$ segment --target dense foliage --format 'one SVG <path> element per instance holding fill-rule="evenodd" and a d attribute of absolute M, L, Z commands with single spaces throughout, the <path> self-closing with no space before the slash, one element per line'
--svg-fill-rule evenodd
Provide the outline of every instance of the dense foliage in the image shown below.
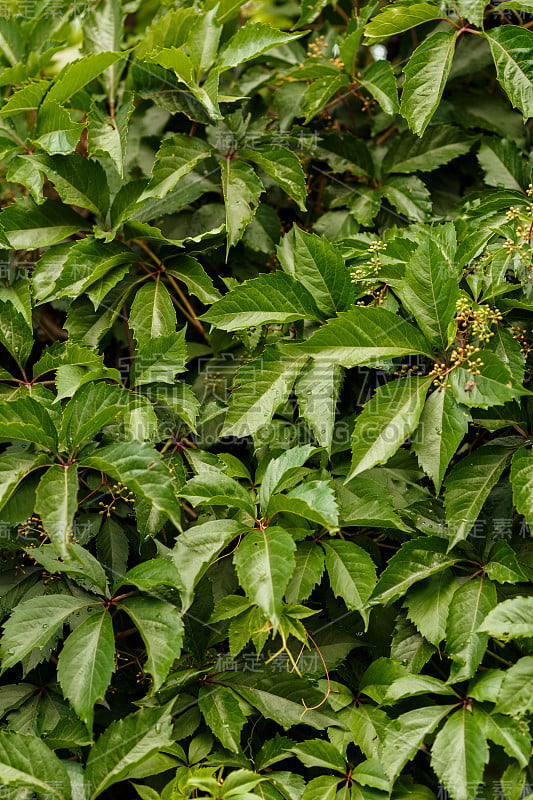
<path fill-rule="evenodd" d="M 533 117 L 532 0 L 459 0 L 447 9 L 434 0 L 399 0 L 387 5 L 303 0 L 303 6 L 127 0 L 71 3 L 3 2 L 0 15 L 2 210 L 0 214 L 0 408 L 1 606 L 0 782 L 9 798 L 178 800 L 197 797 L 239 800 L 416 800 L 533 797 L 530 726 L 533 709 L 533 481 L 531 359 L 533 348 L 532 204 L 529 118 Z"/>

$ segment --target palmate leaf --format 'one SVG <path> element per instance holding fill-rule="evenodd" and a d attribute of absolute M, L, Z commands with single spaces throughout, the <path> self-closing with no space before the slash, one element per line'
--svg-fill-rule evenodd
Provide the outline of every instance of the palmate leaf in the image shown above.
<path fill-rule="evenodd" d="M 243 538 L 233 558 L 240 583 L 251 601 L 259 606 L 276 630 L 280 622 L 282 599 L 295 566 L 294 554 L 295 546 L 294 540 L 283 528 L 272 526 L 262 530 L 250 532 Z"/>
<path fill-rule="evenodd" d="M 115 666 L 115 644 L 111 617 L 107 609 L 102 609 L 99 613 L 91 614 L 67 638 L 58 659 L 58 679 L 64 695 L 70 702 L 81 720 L 92 730 L 95 702 L 103 697 L 109 685 Z"/>
<path fill-rule="evenodd" d="M 399 448 L 417 427 L 431 380 L 426 378 L 409 378 L 392 381 L 378 388 L 357 419 L 352 438 L 352 461 L 348 481 L 360 473 L 377 465 L 385 463 Z"/>
<path fill-rule="evenodd" d="M 511 25 L 497 28 L 485 34 L 490 46 L 496 68 L 497 79 L 508 96 L 513 106 L 521 111 L 525 120 L 533 116 L 533 66 L 530 55 L 533 44 L 533 33 L 527 28 Z"/>
<path fill-rule="evenodd" d="M 436 737 L 431 752 L 431 765 L 438 777 L 456 800 L 470 800 L 472 791 L 477 789 L 482 780 L 484 767 L 488 760 L 489 752 L 480 717 L 477 713 L 469 711 L 464 707 L 451 715 Z"/>
<path fill-rule="evenodd" d="M 448 527 L 449 545 L 450 549 L 458 542 L 464 539 L 470 531 L 476 521 L 489 494 L 498 481 L 510 458 L 512 451 L 508 448 L 492 445 L 486 445 L 476 450 L 470 455 L 462 459 L 456 463 L 445 481 L 445 495 L 446 517 Z"/>
<path fill-rule="evenodd" d="M 403 85 L 400 111 L 407 120 L 412 131 L 421 136 L 424 132 L 439 104 L 451 67 L 457 35 L 455 29 L 450 29 L 436 32 L 424 39 L 414 52 L 404 70 L 405 76 L 405 81 Z"/>
<path fill-rule="evenodd" d="M 68 557 L 69 545 L 72 540 L 74 521 L 74 517 L 77 510 L 78 480 L 78 466 L 74 463 L 68 466 L 56 464 L 50 467 L 41 478 L 36 493 L 35 509 L 41 519 L 43 526 L 51 541 L 60 556 Z"/>
<path fill-rule="evenodd" d="M 34 735 L 24 735 L 19 733 L 2 731 L 0 735 L 0 780 L 4 786 L 13 786 L 13 796 L 20 796 L 17 790 L 23 787 L 29 791 L 38 792 L 41 796 L 45 796 L 59 800 L 72 800 L 70 779 L 64 764 L 42 740 Z"/>
<path fill-rule="evenodd" d="M 473 676 L 483 658 L 488 642 L 488 634 L 479 631 L 482 622 L 497 602 L 495 585 L 490 581 L 481 579 L 472 579 L 458 588 L 455 592 L 451 601 L 446 630 L 446 649 L 453 661 L 450 673 L 450 681 L 458 681 L 465 680 Z"/>
<path fill-rule="evenodd" d="M 99 738 L 90 752 L 86 769 L 86 779 L 90 789 L 90 800 L 94 800 L 109 787 L 124 779 L 132 773 L 134 767 L 162 748 L 170 746 L 173 742 L 170 709 L 165 707 L 147 708 L 112 723 Z"/>

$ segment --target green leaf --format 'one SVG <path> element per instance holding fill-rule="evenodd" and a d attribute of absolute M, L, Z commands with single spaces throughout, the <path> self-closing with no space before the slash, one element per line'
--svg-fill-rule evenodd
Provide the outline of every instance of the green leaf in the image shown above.
<path fill-rule="evenodd" d="M 113 444 L 102 447 L 94 454 L 83 459 L 83 465 L 102 471 L 121 482 L 137 495 L 148 502 L 152 513 L 161 514 L 169 517 L 175 526 L 180 528 L 180 508 L 174 493 L 170 473 L 157 451 L 147 443 L 133 441 Z"/>
<path fill-rule="evenodd" d="M 483 13 L 487 4 L 485 0 L 459 0 L 458 5 L 457 6 L 461 16 L 467 19 L 479 28 L 483 28 Z"/>
<path fill-rule="evenodd" d="M 262 510 L 267 514 L 269 502 L 273 494 L 277 491 L 282 491 L 287 485 L 290 486 L 290 481 L 293 476 L 299 473 L 301 468 L 312 455 L 317 452 L 317 449 L 311 445 L 299 445 L 291 448 L 285 451 L 279 456 L 270 460 L 264 472 L 259 491 L 259 502 Z"/>
<path fill-rule="evenodd" d="M 380 759 L 389 778 L 393 780 L 400 774 L 407 762 L 413 759 L 423 744 L 426 737 L 431 734 L 446 715 L 452 710 L 453 706 L 447 705 L 438 705 L 418 708 L 400 715 L 386 726 L 380 745 Z"/>
<path fill-rule="evenodd" d="M 244 230 L 254 215 L 259 203 L 259 197 L 264 190 L 264 186 L 251 166 L 247 163 L 235 159 L 225 158 L 221 166 L 221 177 L 226 213 L 227 251 L 241 239 Z M 249 25 L 239 30 L 249 30 Z"/>
<path fill-rule="evenodd" d="M 445 495 L 446 517 L 448 527 L 449 547 L 453 547 L 456 543 L 465 539 L 478 517 L 485 501 L 498 481 L 511 455 L 511 451 L 507 448 L 491 445 L 485 445 L 456 463 L 445 481 Z"/>
<path fill-rule="evenodd" d="M 368 618 L 368 602 L 376 582 L 376 572 L 374 563 L 368 553 L 352 541 L 329 538 L 321 540 L 325 553 L 325 562 L 332 589 L 335 596 L 343 598 L 348 610 L 358 610 L 367 625 Z"/>
<path fill-rule="evenodd" d="M 450 603 L 458 584 L 454 575 L 448 569 L 420 582 L 409 591 L 404 604 L 407 610 L 407 615 L 427 641 L 438 647 L 445 636 Z"/>
<path fill-rule="evenodd" d="M 413 449 L 417 456 L 419 464 L 434 482 L 437 493 L 439 492 L 445 472 L 459 445 L 468 431 L 468 424 L 471 418 L 469 411 L 457 403 L 449 391 L 434 391 L 427 399 L 419 421 L 419 425 L 413 435 Z"/>
<path fill-rule="evenodd" d="M 198 696 L 198 705 L 208 726 L 228 751 L 240 753 L 241 749 L 240 741 L 242 728 L 247 720 L 242 711 L 238 698 L 230 688 L 223 686 L 201 686 Z"/>
<path fill-rule="evenodd" d="M 457 35 L 454 27 L 446 30 L 436 32 L 424 39 L 414 52 L 404 70 L 405 76 L 405 81 L 403 85 L 401 101 L 401 113 L 407 120 L 411 129 L 415 134 L 422 135 L 434 114 L 439 104 L 449 75 L 454 54 Z"/>
<path fill-rule="evenodd" d="M 431 765 L 438 777 L 456 800 L 469 800 L 482 780 L 484 767 L 489 757 L 489 749 L 484 735 L 482 726 L 477 716 L 463 707 L 451 716 L 436 737 L 431 750 Z"/>
<path fill-rule="evenodd" d="M 151 339 L 155 337 L 168 336 L 176 331 L 176 313 L 169 292 L 161 280 L 155 280 L 144 284 L 136 293 L 130 310 L 129 325 L 139 346 L 147 345 Z"/>
<path fill-rule="evenodd" d="M 412 3 L 407 6 L 388 6 L 370 21 L 365 28 L 365 36 L 369 43 L 373 44 L 383 39 L 390 37 L 421 24 L 432 20 L 439 19 L 443 17 L 438 6 L 425 3 Z"/>
<path fill-rule="evenodd" d="M 337 796 L 337 789 L 340 779 L 336 777 L 328 775 L 322 775 L 312 779 L 306 784 L 301 800 L 334 800 Z"/>
<path fill-rule="evenodd" d="M 381 188 L 382 194 L 394 207 L 399 213 L 405 216 L 410 220 L 422 222 L 426 221 L 431 214 L 432 206 L 430 193 L 421 179 L 415 176 L 400 176 L 394 175 L 388 177 Z"/>
<path fill-rule="evenodd" d="M 105 696 L 115 665 L 115 646 L 112 621 L 107 609 L 103 609 L 100 613 L 92 614 L 83 621 L 68 637 L 59 656 L 57 669 L 59 682 L 65 697 L 69 700 L 81 720 L 92 730 L 95 702 Z"/>
<path fill-rule="evenodd" d="M 494 60 L 498 80 L 509 98 L 513 106 L 521 111 L 525 120 L 533 116 L 533 65 L 529 56 L 533 43 L 533 33 L 526 28 L 512 25 L 497 28 L 486 34 Z"/>
<path fill-rule="evenodd" d="M 364 71 L 363 76 L 360 81 L 361 85 L 375 98 L 383 110 L 388 114 L 395 114 L 399 112 L 397 82 L 390 62 L 386 60 L 380 60 L 373 63 Z"/>
<path fill-rule="evenodd" d="M 524 515 L 528 525 L 533 525 L 533 451 L 522 446 L 513 456 L 512 460 L 510 477 L 513 490 L 513 501 L 518 513 Z"/>
<path fill-rule="evenodd" d="M 333 316 L 336 312 L 349 309 L 353 302 L 353 291 L 350 274 L 341 255 L 325 237 L 303 231 L 297 226 L 293 226 L 290 232 L 284 236 L 277 250 L 278 258 L 284 271 L 304 286 L 312 296 L 318 308 L 326 317 Z"/>
<path fill-rule="evenodd" d="M 446 631 L 446 649 L 453 661 L 450 673 L 450 681 L 458 681 L 465 680 L 473 676 L 482 660 L 488 643 L 488 634 L 480 632 L 480 627 L 487 614 L 493 609 L 497 602 L 495 585 L 486 579 L 474 578 L 461 586 L 456 590 L 451 601 Z"/>
<path fill-rule="evenodd" d="M 109 190 L 104 170 L 98 162 L 92 161 L 77 154 L 48 156 L 44 155 L 33 155 L 25 157 L 28 161 L 45 174 L 54 185 L 60 197 L 66 204 L 70 204 L 85 208 L 100 216 L 105 216 L 109 206 Z"/>
<path fill-rule="evenodd" d="M 88 228 L 86 221 L 67 206 L 47 199 L 42 205 L 38 206 L 29 198 L 18 198 L 17 202 L 6 208 L 0 213 L 0 224 L 12 248 L 33 250 L 38 248 L 47 247 Z"/>
<path fill-rule="evenodd" d="M 0 299 L 0 341 L 19 365 L 25 365 L 31 353 L 34 344 L 32 327 L 28 325 L 24 316 L 15 306 L 12 302 Z"/>
<path fill-rule="evenodd" d="M 61 106 L 49 103 L 45 101 L 41 106 L 38 113 L 36 137 L 34 141 L 36 145 L 50 155 L 66 155 L 72 153 L 79 141 L 83 130 L 83 124 L 73 121 L 68 111 Z"/>
<path fill-rule="evenodd" d="M 452 224 L 433 229 L 429 229 L 407 264 L 404 278 L 399 287 L 399 292 L 404 304 L 415 318 L 421 330 L 430 343 L 438 347 L 445 353 L 449 344 L 449 336 L 448 329 L 455 315 L 456 309 L 456 302 L 459 296 L 458 277 L 453 261 L 455 250 L 455 231 Z"/>
<path fill-rule="evenodd" d="M 198 81 L 203 73 L 213 65 L 217 54 L 220 39 L 222 31 L 222 27 L 217 19 L 218 7 L 216 6 L 206 13 L 200 15 L 193 23 L 189 31 L 187 39 L 187 44 L 189 55 L 196 71 Z"/>
<path fill-rule="evenodd" d="M 110 423 L 124 412 L 125 394 L 121 388 L 102 382 L 87 384 L 79 389 L 64 408 L 60 435 L 60 444 L 70 451 L 85 441 L 95 436 L 105 425 Z"/>
<path fill-rule="evenodd" d="M 518 717 L 522 716 L 533 709 L 533 694 L 531 690 L 533 679 L 533 657 L 528 656 L 519 659 L 505 672 L 496 701 L 495 711 Z"/>
<path fill-rule="evenodd" d="M 171 721 L 168 707 L 146 708 L 120 720 L 112 722 L 99 738 L 89 753 L 86 770 L 86 779 L 90 789 L 90 800 L 94 800 L 108 788 L 114 784 L 127 778 L 135 766 L 173 742 Z"/>
<path fill-rule="evenodd" d="M 42 101 L 45 94 L 50 86 L 49 80 L 40 80 L 31 82 L 22 88 L 14 92 L 0 110 L 0 116 L 11 116 L 19 113 L 33 110 L 38 108 Z"/>
<path fill-rule="evenodd" d="M 404 134 L 396 139 L 384 158 L 383 167 L 383 172 L 406 173 L 420 171 L 431 171 L 468 152 L 476 138 L 468 135 L 460 128 L 447 125 L 440 125 L 429 128 L 421 138 L 415 135 Z"/>
<path fill-rule="evenodd" d="M 124 57 L 124 53 L 102 52 L 91 54 L 69 63 L 60 71 L 46 97 L 47 102 L 62 104 L 104 72 L 104 71 Z"/>
<path fill-rule="evenodd" d="M 304 124 L 308 124 L 315 115 L 320 114 L 327 103 L 337 92 L 349 86 L 350 82 L 348 76 L 344 73 L 339 73 L 335 71 L 336 74 L 323 76 L 314 80 L 307 86 L 304 97 L 304 101 L 298 115 L 304 115 Z"/>
<path fill-rule="evenodd" d="M 526 576 L 520 565 L 518 556 L 508 543 L 502 540 L 497 540 L 492 547 L 485 565 L 485 571 L 488 577 L 492 580 L 499 583 L 519 583 L 526 580 Z M 494 520 L 494 527 L 496 530 L 496 520 Z"/>
<path fill-rule="evenodd" d="M 185 612 L 190 606 L 194 597 L 194 588 L 200 579 L 223 551 L 232 541 L 245 532 L 246 527 L 234 519 L 221 519 L 194 525 L 179 536 L 170 554 L 174 563 L 179 570 L 182 608 Z"/>
<path fill-rule="evenodd" d="M 109 157 L 121 178 L 124 178 L 124 163 L 126 155 L 128 128 L 129 120 L 134 108 L 133 98 L 131 94 L 126 93 L 113 118 L 107 112 L 104 106 L 94 101 L 89 112 L 87 120 L 88 128 L 88 147 L 91 157 L 100 156 Z"/>
<path fill-rule="evenodd" d="M 533 637 L 533 597 L 515 597 L 497 604 L 482 622 L 478 630 L 496 638 L 507 640 L 522 637 Z"/>
<path fill-rule="evenodd" d="M 228 506 L 234 508 L 240 508 L 248 512 L 250 516 L 255 517 L 255 504 L 249 491 L 236 480 L 221 472 L 212 470 L 208 470 L 190 479 L 181 490 L 180 495 L 190 501 L 193 506 L 205 505 Z"/>
<path fill-rule="evenodd" d="M 157 691 L 161 686 L 166 678 L 175 660 L 180 656 L 183 637 L 183 624 L 181 614 L 172 604 L 154 597 L 132 597 L 121 601 L 118 607 L 127 613 L 139 631 L 146 647 L 147 659 L 142 668 L 153 677 L 153 690 Z"/>
<path fill-rule="evenodd" d="M 391 602 L 406 593 L 410 586 L 417 582 L 446 569 L 458 561 L 455 557 L 448 555 L 446 551 L 446 541 L 438 537 L 421 537 L 404 543 L 399 550 L 389 561 L 376 586 L 372 596 L 372 603 Z"/>
<path fill-rule="evenodd" d="M 8 446 L 0 456 L 0 510 L 4 507 L 24 477 L 41 466 L 46 465 L 49 460 L 47 456 L 43 453 L 37 454 L 28 450 L 22 445 L 14 443 Z"/>
<path fill-rule="evenodd" d="M 297 348 L 312 355 L 317 360 L 337 363 L 349 367 L 365 364 L 384 359 L 419 353 L 431 356 L 431 348 L 416 328 L 392 312 L 380 307 L 357 307 L 350 311 L 343 312 L 313 333 L 307 341 Z"/>
<path fill-rule="evenodd" d="M 309 481 L 298 486 L 285 494 L 274 494 L 270 501 L 267 511 L 269 516 L 285 511 L 321 524 L 329 528 L 338 526 L 339 519 L 338 508 L 334 492 L 330 484 L 326 481 Z"/>
<path fill-rule="evenodd" d="M 173 268 L 167 269 L 167 273 L 178 279 L 186 285 L 189 292 L 200 299 L 201 302 L 207 305 L 214 303 L 221 299 L 221 293 L 213 286 L 213 282 L 200 263 L 194 258 L 190 256 L 181 256 L 171 262 Z"/>
<path fill-rule="evenodd" d="M 240 27 L 223 48 L 218 56 L 217 68 L 222 71 L 242 64 L 272 49 L 296 40 L 304 35 L 304 31 L 294 34 L 288 34 L 276 29 L 265 23 L 256 22 Z"/>
<path fill-rule="evenodd" d="M 163 142 L 157 154 L 148 186 L 139 198 L 139 202 L 153 197 L 158 198 L 163 198 L 173 189 L 184 176 L 193 171 L 196 166 L 211 154 L 211 149 L 207 143 L 198 137 L 191 137 L 184 134 L 175 134 Z"/>
<path fill-rule="evenodd" d="M 240 150 L 239 155 L 253 162 L 268 175 L 273 178 L 284 191 L 295 200 L 301 211 L 306 212 L 307 190 L 305 176 L 299 159 L 295 153 L 283 147 L 272 147 L 254 150 L 246 148 Z"/>
<path fill-rule="evenodd" d="M 506 364 L 495 354 L 488 350 L 480 350 L 475 357 L 480 359 L 479 374 L 475 374 L 468 366 L 461 366 L 451 371 L 450 384 L 457 401 L 467 406 L 485 408 L 496 405 L 501 405 L 529 392 L 527 390 L 515 382 Z"/>
<path fill-rule="evenodd" d="M 21 796 L 17 789 L 21 787 L 38 792 L 41 796 L 45 796 L 59 800 L 70 800 L 72 796 L 69 777 L 62 760 L 57 757 L 41 739 L 34 735 L 24 735 L 19 733 L 2 731 L 0 735 L 0 780 L 6 786 L 15 786 L 13 797 Z"/>
<path fill-rule="evenodd" d="M 291 536 L 281 527 L 268 527 L 263 530 L 250 532 L 242 540 L 234 556 L 234 562 L 240 583 L 250 600 L 259 606 L 276 630 L 280 622 L 283 596 L 295 567 L 294 551 L 295 544 Z"/>
<path fill-rule="evenodd" d="M 309 739 L 291 747 L 290 751 L 296 754 L 302 763 L 308 768 L 319 767 L 328 770 L 333 770 L 342 774 L 346 774 L 346 765 L 345 760 L 334 745 L 329 742 L 318 739 Z"/>
<path fill-rule="evenodd" d="M 531 738 L 520 721 L 501 714 L 489 714 L 485 712 L 484 722 L 485 724 L 485 735 L 492 741 L 502 747 L 508 756 L 517 760 L 522 768 L 526 768 L 530 762 L 531 758 Z"/>
<path fill-rule="evenodd" d="M 319 444 L 329 450 L 331 449 L 333 437 L 338 398 L 342 381 L 342 373 L 340 367 L 336 364 L 329 364 L 312 360 L 305 365 L 294 386 L 300 414 L 309 426 Z"/>
<path fill-rule="evenodd" d="M 0 436 L 12 439 L 17 439 L 41 445 L 46 449 L 54 451 L 57 445 L 57 432 L 53 421 L 46 408 L 33 398 L 28 396 L 3 403 L 0 407 Z"/>
<path fill-rule="evenodd" d="M 57 572 L 67 575 L 83 586 L 91 591 L 95 591 L 100 594 L 105 594 L 107 587 L 107 579 L 103 568 L 97 559 L 85 548 L 75 542 L 70 545 L 68 557 L 64 558 L 60 557 L 52 544 L 41 545 L 37 548 L 27 547 L 26 551 L 37 563 L 42 565 L 51 575 Z"/>
<path fill-rule="evenodd" d="M 274 322 L 286 323 L 304 319 L 318 319 L 318 312 L 312 296 L 296 279 L 281 272 L 277 272 L 267 275 L 262 275 L 238 285 L 212 306 L 200 319 L 206 321 L 223 330 L 233 331 Z"/>
<path fill-rule="evenodd" d="M 484 172 L 484 181 L 491 186 L 501 187 L 521 192 L 522 187 L 527 184 L 527 169 L 519 149 L 512 141 L 491 137 L 483 140 L 477 155 L 478 161 Z"/>
<path fill-rule="evenodd" d="M 155 383 L 166 383 L 173 384 L 176 374 L 184 371 L 187 355 L 185 337 L 186 329 L 184 326 L 180 331 L 145 339 L 146 343 L 140 347 L 132 364 L 130 372 L 130 385 L 137 387 L 144 384 Z M 142 336 L 146 336 L 145 331 Z"/>
<path fill-rule="evenodd" d="M 352 462 L 348 480 L 378 464 L 385 464 L 417 427 L 424 405 L 426 395 L 431 383 L 431 379 L 419 378 L 406 378 L 392 381 L 378 388 L 357 419 L 352 438 Z"/>
<path fill-rule="evenodd" d="M 241 367 L 237 374 L 237 388 L 232 392 L 223 430 L 222 435 L 241 437 L 255 434 L 258 430 L 269 423 L 280 404 L 286 401 L 296 377 L 306 359 L 303 355 L 299 358 L 288 352 L 282 350 L 271 344 L 264 350 L 263 354 Z"/>
<path fill-rule="evenodd" d="M 33 597 L 18 604 L 5 624 L 2 639 L 0 645 L 0 655 L 2 659 L 2 673 L 20 661 L 36 647 L 44 647 L 67 620 L 70 616 L 95 603 L 94 597 L 85 595 L 76 597 L 69 595 L 54 594 L 49 596 Z"/>
<path fill-rule="evenodd" d="M 285 594 L 286 601 L 290 604 L 294 604 L 301 603 L 307 600 L 316 585 L 320 582 L 325 566 L 325 559 L 323 550 L 318 544 L 312 541 L 297 542 L 295 554 L 295 560 L 296 566 Z"/>
<path fill-rule="evenodd" d="M 55 464 L 48 469 L 41 478 L 37 489 L 35 510 L 39 515 L 45 530 L 60 556 L 68 557 L 69 549 L 73 533 L 74 517 L 77 510 L 78 480 L 78 472 L 77 467 L 75 463 L 68 466 Z"/>

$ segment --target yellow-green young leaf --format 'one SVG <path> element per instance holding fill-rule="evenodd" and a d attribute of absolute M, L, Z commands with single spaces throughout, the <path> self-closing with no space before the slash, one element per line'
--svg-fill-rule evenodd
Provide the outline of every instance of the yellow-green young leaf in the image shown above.
<path fill-rule="evenodd" d="M 414 52 L 404 70 L 405 80 L 402 90 L 401 107 L 401 113 L 407 120 L 412 131 L 421 137 L 439 105 L 450 70 L 455 50 L 456 34 L 455 29 L 451 28 L 446 30 L 436 32 L 424 39 Z"/>
<path fill-rule="evenodd" d="M 258 22 L 241 26 L 227 43 L 220 53 L 217 64 L 218 70 L 225 70 L 243 63 L 260 55 L 275 47 L 294 41 L 304 35 L 304 31 L 294 34 L 288 34 L 274 28 L 267 24 Z"/>
<path fill-rule="evenodd" d="M 390 779 L 394 780 L 401 772 L 407 762 L 413 759 L 427 736 L 432 733 L 445 716 L 454 708 L 450 705 L 438 705 L 419 708 L 402 714 L 387 724 L 382 734 L 379 749 L 381 762 L 385 771 Z"/>
<path fill-rule="evenodd" d="M 233 752 L 240 752 L 241 748 L 240 739 L 242 728 L 246 722 L 246 718 L 242 711 L 238 698 L 230 688 L 222 686 L 201 686 L 198 696 L 198 705 L 208 726 L 225 748 Z"/>
<path fill-rule="evenodd" d="M 435 738 L 431 751 L 431 765 L 438 777 L 455 800 L 470 800 L 482 780 L 484 767 L 489 757 L 489 750 L 484 733 L 480 716 L 463 706 L 450 717 Z"/>
<path fill-rule="evenodd" d="M 230 435 L 242 438 L 249 435 L 254 435 L 261 428 L 270 423 L 276 410 L 288 397 L 297 375 L 307 359 L 305 355 L 295 356 L 293 351 L 284 351 L 274 345 L 269 345 L 262 354 L 240 368 L 237 374 L 237 387 L 232 391 L 222 435 L 226 436 Z"/>
<path fill-rule="evenodd" d="M 525 447 L 521 447 L 514 455 L 512 460 L 510 477 L 513 490 L 513 500 L 518 513 L 524 515 L 528 525 L 533 526 L 533 451 Z"/>
<path fill-rule="evenodd" d="M 334 800 L 337 796 L 337 789 L 341 779 L 330 775 L 322 775 L 312 779 L 307 783 L 302 796 L 302 800 Z"/>
<path fill-rule="evenodd" d="M 388 6 L 368 23 L 365 29 L 365 36 L 369 43 L 375 43 L 383 39 L 390 37 L 421 24 L 433 20 L 440 19 L 444 17 L 438 5 L 432 5 L 428 3 L 416 3 L 406 6 Z"/>
<path fill-rule="evenodd" d="M 446 541 L 439 537 L 432 536 L 413 539 L 403 544 L 399 550 L 389 561 L 376 586 L 372 596 L 372 603 L 391 602 L 406 593 L 410 586 L 417 582 L 446 569 L 457 561 L 456 557 L 451 556 L 446 553 Z"/>
<path fill-rule="evenodd" d="M 139 202 L 153 197 L 162 198 L 175 188 L 180 179 L 192 171 L 199 162 L 207 158 L 211 153 L 211 149 L 208 143 L 197 137 L 190 137 L 184 134 L 175 134 L 163 142 L 156 156 L 150 181 L 146 189 L 140 197 Z"/>
<path fill-rule="evenodd" d="M 227 238 L 227 251 L 240 240 L 246 227 L 254 215 L 259 203 L 259 197 L 264 190 L 264 186 L 253 169 L 248 163 L 225 157 L 221 165 L 221 178 L 225 205 Z"/>
<path fill-rule="evenodd" d="M 471 416 L 468 409 L 458 404 L 448 390 L 436 391 L 428 397 L 421 415 L 418 426 L 413 435 L 412 447 L 417 456 L 420 466 L 433 481 L 438 494 L 445 472 L 459 445 L 466 434 Z"/>
<path fill-rule="evenodd" d="M 376 582 L 376 569 L 373 561 L 367 552 L 351 541 L 331 538 L 321 540 L 325 553 L 325 562 L 332 589 L 335 595 L 343 599 L 348 609 L 359 611 L 364 620 L 366 625 L 368 621 L 368 602 Z"/>
<path fill-rule="evenodd" d="M 293 538 L 281 527 L 268 527 L 263 530 L 249 532 L 242 540 L 234 555 L 234 562 L 241 585 L 252 602 L 258 605 L 277 630 L 280 620 L 283 596 L 295 567 L 294 551 L 295 545 Z"/>
<path fill-rule="evenodd" d="M 336 363 L 349 367 L 370 363 L 379 359 L 394 358 L 409 354 L 425 354 L 432 358 L 431 347 L 418 330 L 396 314 L 381 307 L 357 307 L 350 311 L 343 312 L 320 328 L 306 341 L 298 349 L 313 356 L 317 360 Z"/>
<path fill-rule="evenodd" d="M 71 615 L 94 604 L 95 600 L 94 596 L 81 594 L 75 597 L 70 595 L 54 594 L 52 595 L 35 597 L 18 604 L 4 626 L 4 631 L 0 644 L 0 654 L 2 661 L 2 672 L 19 662 L 35 647 L 44 647 Z"/>
<path fill-rule="evenodd" d="M 378 388 L 374 395 L 357 418 L 352 439 L 352 463 L 347 480 L 379 464 L 384 464 L 400 447 L 416 428 L 424 406 L 425 398 L 431 384 L 431 379 L 423 378 L 408 378 L 392 381 Z"/>
<path fill-rule="evenodd" d="M 268 175 L 273 178 L 284 191 L 295 200 L 301 211 L 306 212 L 307 190 L 305 176 L 299 159 L 295 153 L 283 147 L 272 147 L 258 150 L 242 149 L 239 153 L 240 157 L 245 158 L 253 162 Z"/>
<path fill-rule="evenodd" d="M 482 622 L 478 630 L 487 633 L 491 636 L 507 640 L 515 638 L 533 636 L 533 597 L 515 597 L 500 603 L 493 608 Z"/>
<path fill-rule="evenodd" d="M 507 94 L 513 106 L 521 111 L 525 120 L 533 116 L 533 63 L 531 59 L 531 51 L 533 47 L 533 33 L 526 28 L 513 25 L 507 25 L 495 29 L 484 35 L 488 40 L 495 63 L 498 80 Z"/>
<path fill-rule="evenodd" d="M 487 445 L 478 449 L 456 463 L 445 481 L 445 501 L 449 543 L 450 550 L 457 542 L 464 540 L 476 521 L 489 494 L 498 481 L 507 464 L 512 452 L 509 448 Z"/>
<path fill-rule="evenodd" d="M 312 296 L 298 280 L 281 272 L 276 272 L 249 280 L 237 286 L 216 302 L 212 306 L 200 319 L 206 321 L 223 330 L 233 331 L 274 322 L 291 322 L 303 319 L 319 319 L 319 314 Z"/>
<path fill-rule="evenodd" d="M 34 141 L 36 145 L 50 155 L 65 155 L 71 153 L 75 148 L 83 131 L 83 124 L 79 122 L 74 122 L 66 109 L 58 105 L 45 102 L 39 108 L 37 120 L 37 129 Z"/>
<path fill-rule="evenodd" d="M 58 679 L 64 695 L 70 702 L 80 719 L 92 730 L 95 702 L 103 698 L 108 687 L 115 667 L 115 644 L 111 616 L 107 609 L 101 609 L 99 613 L 91 614 L 68 636 L 59 656 L 57 668 Z"/>
<path fill-rule="evenodd" d="M 37 488 L 35 506 L 35 511 L 40 516 L 42 524 L 52 543 L 60 556 L 68 557 L 69 545 L 72 540 L 74 517 L 77 509 L 78 483 L 78 469 L 75 463 L 68 466 L 58 465 L 51 466 L 43 475 Z"/>
<path fill-rule="evenodd" d="M 26 789 L 55 800 L 70 800 L 72 796 L 69 776 L 63 762 L 55 754 L 41 739 L 34 735 L 26 735 L 18 733 L 2 731 L 0 735 L 0 780 L 3 786 L 13 786 L 13 797 L 21 796 L 20 792 Z"/>
<path fill-rule="evenodd" d="M 137 342 L 141 346 L 147 344 L 152 338 L 168 335 L 176 331 L 176 313 L 169 292 L 160 279 L 144 284 L 136 293 L 130 310 L 129 325 Z"/>
<path fill-rule="evenodd" d="M 163 748 L 170 746 L 173 742 L 170 707 L 165 706 L 154 708 L 146 708 L 122 719 L 111 723 L 91 749 L 86 768 L 86 779 L 90 789 L 90 800 L 94 800 L 108 788 L 118 782 L 127 778 L 136 766 Z"/>
<path fill-rule="evenodd" d="M 446 630 L 446 649 L 453 662 L 450 672 L 450 681 L 460 681 L 465 680 L 473 676 L 484 656 L 489 637 L 487 633 L 480 632 L 480 627 L 486 616 L 495 606 L 497 602 L 496 589 L 493 583 L 487 579 L 473 579 L 462 585 L 456 590 L 451 601 Z"/>
<path fill-rule="evenodd" d="M 117 606 L 127 613 L 137 628 L 146 646 L 147 658 L 142 668 L 152 676 L 154 692 L 158 690 L 166 678 L 175 660 L 180 656 L 183 638 L 183 623 L 180 611 L 170 603 L 155 597 L 144 596 L 127 598 Z"/>

